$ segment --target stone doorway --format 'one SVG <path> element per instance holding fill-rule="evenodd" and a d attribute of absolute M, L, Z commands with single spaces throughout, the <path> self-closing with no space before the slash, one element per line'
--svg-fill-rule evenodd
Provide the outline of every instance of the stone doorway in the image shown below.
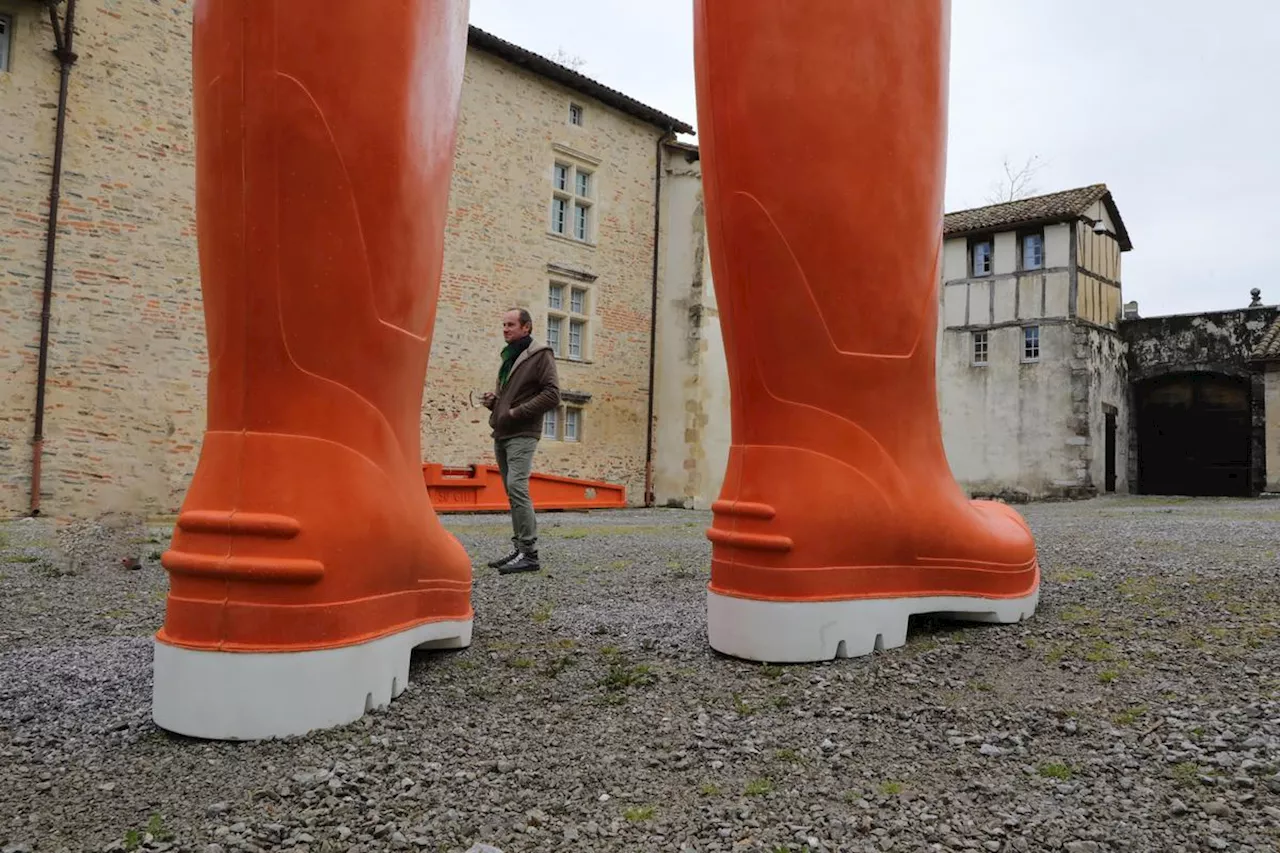
<path fill-rule="evenodd" d="M 1105 431 L 1104 442 L 1104 488 L 1107 493 L 1112 493 L 1116 491 L 1117 481 L 1117 421 L 1118 413 L 1114 407 L 1104 406 L 1104 427 Z"/>

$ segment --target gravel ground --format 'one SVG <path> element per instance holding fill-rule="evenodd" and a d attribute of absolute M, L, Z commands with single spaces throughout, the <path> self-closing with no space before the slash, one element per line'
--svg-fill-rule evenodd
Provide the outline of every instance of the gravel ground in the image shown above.
<path fill-rule="evenodd" d="M 1023 507 L 1039 539 L 1046 576 L 1037 617 L 1016 627 L 914 621 L 908 646 L 858 659 L 783 668 L 755 665 L 714 655 L 703 639 L 707 514 L 669 510 L 543 515 L 544 574 L 509 578 L 477 569 L 475 639 L 469 650 L 416 656 L 409 690 L 387 709 L 352 725 L 304 738 L 248 744 L 207 743 L 168 735 L 149 722 L 150 634 L 161 623 L 166 580 L 157 560 L 169 527 L 115 522 L 56 531 L 40 520 L 0 524 L 0 850 L 125 850 L 464 851 L 481 842 L 503 851 L 1031 851 L 1280 851 L 1280 502 L 1111 499 Z M 507 545 L 505 516 L 452 517 L 447 522 L 480 563 Z"/>

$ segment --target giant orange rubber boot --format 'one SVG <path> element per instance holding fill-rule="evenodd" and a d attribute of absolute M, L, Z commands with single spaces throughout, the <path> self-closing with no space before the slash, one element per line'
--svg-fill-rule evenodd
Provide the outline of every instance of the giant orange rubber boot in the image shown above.
<path fill-rule="evenodd" d="M 708 610 L 709 643 L 719 651 L 751 660 L 810 661 L 858 655 L 903 644 L 910 614 L 936 612 L 995 622 L 1016 622 L 1035 611 L 1040 576 L 1033 538 L 1019 515 L 1001 504 L 970 502 L 954 480 L 944 453 L 936 400 L 935 359 L 943 202 L 950 9 L 945 0 L 695 0 L 695 64 L 709 249 L 722 322 L 731 392 L 732 442 L 726 476 L 708 535 L 713 544 Z"/>
<path fill-rule="evenodd" d="M 405 689 L 413 647 L 463 647 L 471 641 L 470 560 L 433 514 L 421 473 L 420 408 L 435 313 L 467 31 L 467 0 L 381 0 L 374 9 L 351 0 L 197 0 L 194 13 L 193 61 L 198 245 L 210 359 L 207 430 L 171 548 L 161 559 L 171 578 L 166 618 L 155 645 L 153 719 L 167 730 L 204 738 L 249 739 L 298 734 L 355 720 Z"/>

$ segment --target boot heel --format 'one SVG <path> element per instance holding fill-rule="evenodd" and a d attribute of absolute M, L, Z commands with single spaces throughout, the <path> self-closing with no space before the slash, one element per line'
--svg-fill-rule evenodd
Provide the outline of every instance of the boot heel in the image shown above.
<path fill-rule="evenodd" d="M 464 647 L 471 639 L 471 560 L 434 514 L 421 471 L 421 402 L 435 316 L 467 34 L 466 0 L 391 3 L 375 27 L 361 4 L 330 3 L 323 16 L 261 0 L 196 0 L 192 33 L 192 88 L 195 104 L 197 237 L 209 356 L 207 430 L 170 548 L 161 559 L 171 578 L 164 625 L 156 634 L 152 716 L 161 727 L 193 737 L 239 740 L 289 736 L 353 721 L 405 690 L 414 647 Z M 336 75 L 316 44 L 341 43 L 347 75 Z"/>
<path fill-rule="evenodd" d="M 935 596 L 802 602 L 775 601 L 740 598 L 708 590 L 708 637 L 711 647 L 722 653 L 749 660 L 776 663 L 801 663 L 863 656 L 905 645 L 910 616 L 927 613 L 960 620 L 1014 624 L 1034 614 L 1039 598 L 1039 584 L 1034 591 L 1024 597 L 999 599 L 956 596 Z"/>
<path fill-rule="evenodd" d="M 355 721 L 368 712 L 386 706 L 408 686 L 411 654 L 414 648 L 450 649 L 467 647 L 471 642 L 472 619 L 428 623 L 364 643 L 336 648 L 295 652 L 247 653 L 194 650 L 155 641 L 153 719 L 161 728 L 191 737 L 228 740 L 254 740 L 298 735 Z"/>

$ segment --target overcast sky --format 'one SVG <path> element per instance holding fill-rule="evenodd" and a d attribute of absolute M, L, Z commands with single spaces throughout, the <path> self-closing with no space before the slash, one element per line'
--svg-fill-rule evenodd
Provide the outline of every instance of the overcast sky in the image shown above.
<path fill-rule="evenodd" d="M 1144 316 L 1244 307 L 1251 287 L 1260 287 L 1267 304 L 1280 303 L 1280 279 L 1266 275 L 1280 260 L 1280 4 L 1277 0 L 1076 0 L 1070 4 L 1045 0 L 953 0 L 947 210 L 984 205 L 1008 158 L 1017 167 L 1036 156 L 1035 188 L 1043 193 L 1101 182 L 1110 186 L 1135 247 L 1123 260 L 1124 299 L 1140 301 Z M 559 51 L 585 60 L 579 71 L 696 127 L 692 50 L 692 0 L 596 0 L 571 6 L 547 0 L 471 0 L 472 24 L 548 57 Z"/>

